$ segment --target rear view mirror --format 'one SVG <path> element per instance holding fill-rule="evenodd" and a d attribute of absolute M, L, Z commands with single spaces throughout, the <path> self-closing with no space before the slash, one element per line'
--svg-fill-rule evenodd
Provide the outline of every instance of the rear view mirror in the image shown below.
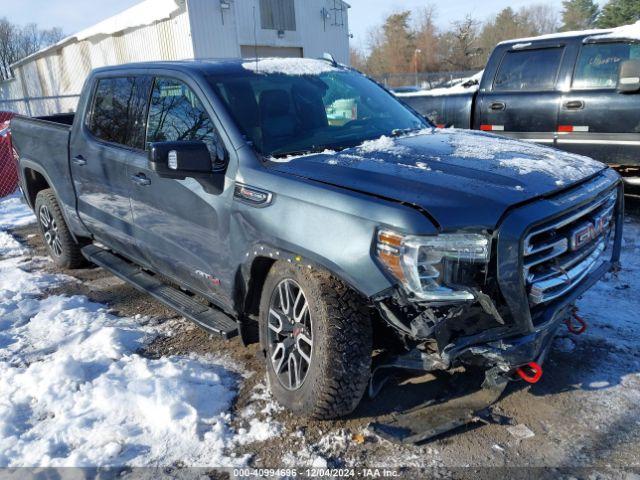
<path fill-rule="evenodd" d="M 213 165 L 211 155 L 205 143 L 201 141 L 174 141 L 172 142 L 154 142 L 150 144 L 149 157 L 150 169 L 156 172 L 159 176 L 164 178 L 183 179 L 188 177 L 199 178 L 210 176 L 213 174 Z"/>
<path fill-rule="evenodd" d="M 635 93 L 640 91 L 640 60 L 627 60 L 621 64 L 619 81 L 618 86 L 618 91 L 621 93 Z"/>

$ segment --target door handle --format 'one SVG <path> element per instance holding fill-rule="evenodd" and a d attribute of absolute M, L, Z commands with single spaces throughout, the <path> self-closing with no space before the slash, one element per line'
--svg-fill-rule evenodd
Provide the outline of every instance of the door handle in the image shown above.
<path fill-rule="evenodd" d="M 131 178 L 132 182 L 139 186 L 147 186 L 151 184 L 151 180 L 142 173 L 140 173 L 136 175 L 132 175 Z"/>
<path fill-rule="evenodd" d="M 506 103 L 502 102 L 494 102 L 490 104 L 490 110 L 495 111 L 504 111 L 506 108 Z"/>
<path fill-rule="evenodd" d="M 568 101 L 564 103 L 564 108 L 568 110 L 578 110 L 582 109 L 586 106 L 585 105 L 584 101 L 580 100 L 571 100 L 573 101 Z"/>
<path fill-rule="evenodd" d="M 87 162 L 82 155 L 78 155 L 72 159 L 73 164 L 77 165 L 78 166 L 83 166 L 87 164 Z"/>

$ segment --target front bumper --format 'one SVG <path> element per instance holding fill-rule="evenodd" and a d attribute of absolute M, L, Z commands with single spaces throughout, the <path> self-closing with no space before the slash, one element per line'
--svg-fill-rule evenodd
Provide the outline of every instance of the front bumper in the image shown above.
<path fill-rule="evenodd" d="M 539 201 L 514 210 L 506 216 L 498 231 L 498 283 L 511 313 L 512 321 L 503 327 L 465 338 L 461 338 L 441 351 L 441 357 L 445 363 L 452 365 L 458 362 L 486 366 L 516 367 L 531 362 L 542 363 L 559 328 L 571 314 L 571 309 L 575 301 L 607 273 L 619 264 L 624 208 L 624 191 L 619 176 L 612 170 L 607 170 L 601 175 L 586 183 L 559 196 Z M 554 301 L 536 309 L 533 316 L 524 279 L 521 274 L 523 266 L 523 239 L 534 224 L 531 219 L 550 219 L 559 217 L 577 206 L 591 202 L 597 197 L 615 189 L 619 190 L 615 216 L 615 229 L 611 246 L 604 259 L 568 292 Z"/>
<path fill-rule="evenodd" d="M 576 300 L 608 272 L 619 265 L 624 207 L 623 186 L 618 175 L 611 170 L 607 170 L 588 182 L 557 196 L 542 200 L 514 209 L 506 215 L 497 232 L 497 282 L 509 314 L 507 321 L 500 325 L 496 323 L 490 327 L 453 338 L 445 344 L 441 344 L 437 353 L 414 351 L 409 356 L 417 360 L 416 353 L 420 355 L 423 370 L 447 369 L 461 364 L 476 365 L 508 371 L 531 362 L 543 362 L 558 331 L 565 320 L 569 319 Z M 615 226 L 610 246 L 589 272 L 564 293 L 553 300 L 543 304 L 532 304 L 523 272 L 524 262 L 523 250 L 524 240 L 532 229 L 544 221 L 554 220 L 593 202 L 595 198 L 608 194 L 618 188 L 618 198 L 614 216 Z M 447 320 L 450 326 L 458 321 L 455 317 Z"/>

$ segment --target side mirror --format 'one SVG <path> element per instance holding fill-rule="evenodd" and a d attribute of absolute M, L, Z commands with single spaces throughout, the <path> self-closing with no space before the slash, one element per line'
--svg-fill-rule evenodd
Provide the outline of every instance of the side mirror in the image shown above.
<path fill-rule="evenodd" d="M 618 92 L 623 93 L 635 93 L 640 91 L 640 60 L 627 60 L 621 64 L 619 81 L 618 84 Z"/>
<path fill-rule="evenodd" d="M 149 152 L 149 159 L 150 169 L 157 173 L 160 177 L 178 179 L 184 179 L 188 177 L 199 178 L 211 176 L 214 172 L 214 168 L 211 155 L 205 143 L 201 141 L 172 141 L 170 142 L 151 142 Z"/>

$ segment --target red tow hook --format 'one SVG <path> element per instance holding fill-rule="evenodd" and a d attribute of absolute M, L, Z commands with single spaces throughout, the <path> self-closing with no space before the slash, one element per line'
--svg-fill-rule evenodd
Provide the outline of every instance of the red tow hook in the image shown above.
<path fill-rule="evenodd" d="M 579 335 L 585 332 L 587 328 L 587 324 L 585 320 L 578 314 L 578 309 L 574 308 L 571 313 L 572 318 L 568 318 L 564 321 L 570 333 L 577 335 Z M 574 319 L 577 325 L 573 323 Z"/>
<path fill-rule="evenodd" d="M 519 377 L 528 383 L 533 384 L 537 383 L 540 379 L 542 377 L 543 371 L 542 367 L 536 362 L 531 362 L 527 364 L 517 368 L 516 371 Z"/>

